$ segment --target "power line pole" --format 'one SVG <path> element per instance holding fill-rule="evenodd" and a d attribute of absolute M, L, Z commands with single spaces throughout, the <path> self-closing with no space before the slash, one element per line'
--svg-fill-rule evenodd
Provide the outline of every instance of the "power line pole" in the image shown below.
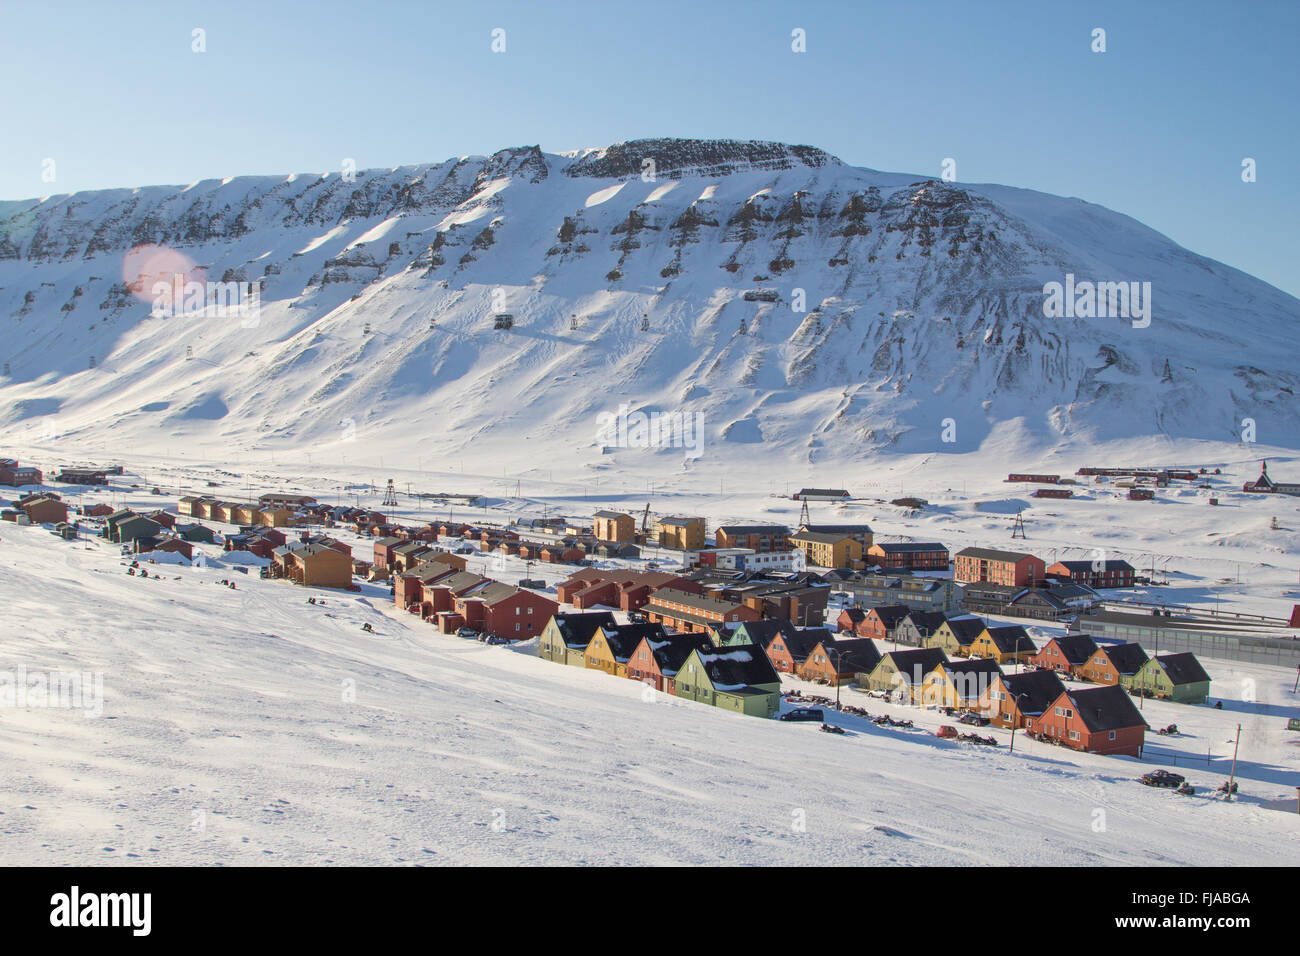
<path fill-rule="evenodd" d="M 1237 761 L 1237 757 L 1240 738 L 1241 727 L 1238 723 L 1236 740 L 1234 744 L 1234 751 L 1229 784 L 1227 792 L 1225 796 L 1227 801 L 1231 801 L 1232 792 L 1235 785 L 1235 766 Z"/>

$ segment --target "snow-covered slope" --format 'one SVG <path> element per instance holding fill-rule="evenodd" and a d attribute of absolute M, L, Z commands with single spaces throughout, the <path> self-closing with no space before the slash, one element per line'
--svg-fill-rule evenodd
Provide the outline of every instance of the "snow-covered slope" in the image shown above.
<path fill-rule="evenodd" d="M 106 444 L 201 445 L 257 451 L 314 448 L 365 438 L 373 447 L 408 447 L 436 436 L 441 450 L 513 451 L 527 433 L 534 457 L 557 459 L 596 452 L 597 416 L 627 400 L 634 409 L 705 414 L 708 448 L 744 451 L 755 442 L 790 463 L 854 462 L 876 451 L 968 451 L 1013 435 L 1016 447 L 1155 436 L 1236 441 L 1244 418 L 1254 419 L 1261 443 L 1300 448 L 1299 301 L 1248 275 L 1189 252 L 1131 219 L 1085 202 L 999 186 L 963 185 L 851 167 L 816 149 L 757 142 L 646 140 L 561 155 L 526 147 L 428 165 L 328 176 L 252 177 L 0 203 L 1 427 L 43 430 Z M 180 270 L 197 279 L 264 282 L 258 322 L 203 313 L 151 319 L 151 276 Z M 1068 274 L 1080 280 L 1151 283 L 1152 319 L 1147 329 L 1122 318 L 1045 318 L 1043 286 Z M 513 330 L 493 330 L 493 315 L 512 314 Z"/>

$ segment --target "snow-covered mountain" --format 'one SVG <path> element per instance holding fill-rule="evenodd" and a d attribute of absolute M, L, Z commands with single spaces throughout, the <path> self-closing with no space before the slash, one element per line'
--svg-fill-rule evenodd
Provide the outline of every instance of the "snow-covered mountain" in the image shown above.
<path fill-rule="evenodd" d="M 314 447 L 364 439 L 389 447 L 527 452 L 530 458 L 598 454 L 598 416 L 618 409 L 704 414 L 708 453 L 751 450 L 757 441 L 792 462 L 853 462 L 879 451 L 973 450 L 998 431 L 1038 445 L 1159 435 L 1234 441 L 1251 418 L 1263 443 L 1300 448 L 1299 300 L 1246 274 L 1190 252 L 1132 219 L 1089 203 L 1001 186 L 968 185 L 852 167 L 815 148 L 759 142 L 658 139 L 557 155 L 531 147 L 390 170 L 202 181 L 187 187 L 124 188 L 0 204 L 0 430 L 40 428 L 103 442 L 197 443 L 255 450 Z M 1149 283 L 1150 326 L 1124 318 L 1046 317 L 1044 285 L 1071 282 Z M 153 317 L 155 280 L 178 271 L 200 281 L 263 283 L 256 319 L 208 309 Z M 493 328 L 501 313 L 512 315 L 512 329 Z"/>

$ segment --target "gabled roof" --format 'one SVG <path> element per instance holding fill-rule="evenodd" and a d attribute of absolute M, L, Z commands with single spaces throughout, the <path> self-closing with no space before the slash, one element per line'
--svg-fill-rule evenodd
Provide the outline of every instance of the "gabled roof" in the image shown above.
<path fill-rule="evenodd" d="M 769 525 L 754 524 L 750 525 L 736 525 L 720 525 L 715 531 L 731 536 L 754 534 L 789 534 L 789 529 L 785 526 L 773 524 Z"/>
<path fill-rule="evenodd" d="M 1157 655 L 1154 659 L 1155 665 L 1161 667 L 1167 676 L 1174 685 L 1180 685 L 1204 682 L 1209 682 L 1211 678 L 1191 651 L 1171 654 Z"/>
<path fill-rule="evenodd" d="M 600 625 L 598 629 L 604 636 L 606 642 L 616 660 L 626 662 L 644 638 L 653 641 L 660 640 L 667 634 L 661 624 L 637 623 L 622 625 Z M 702 635 L 707 641 L 707 636 Z"/>
<path fill-rule="evenodd" d="M 1140 644 L 1134 643 L 1123 644 L 1104 644 L 1099 646 L 1098 650 L 1106 655 L 1113 667 L 1122 675 L 1134 675 L 1147 660 L 1148 656 Z"/>
<path fill-rule="evenodd" d="M 1098 647 L 1095 641 L 1089 634 L 1068 634 L 1052 638 L 1049 644 L 1055 644 L 1060 651 L 1062 656 L 1072 665 L 1078 665 L 1083 663 L 1096 652 Z"/>
<path fill-rule="evenodd" d="M 617 623 L 612 613 L 605 611 L 590 611 L 571 613 L 556 613 L 553 618 L 564 642 L 569 648 L 585 648 L 600 627 L 616 628 Z"/>
<path fill-rule="evenodd" d="M 780 679 L 769 659 L 762 649 L 754 644 L 740 644 L 717 648 L 697 649 L 694 653 L 704 668 L 714 689 L 718 691 L 738 690 L 756 684 L 777 684 Z"/>
<path fill-rule="evenodd" d="M 882 660 L 889 659 L 897 670 L 910 683 L 916 683 L 938 666 L 947 663 L 948 658 L 940 648 L 917 648 L 904 650 L 892 651 L 882 655 Z M 916 672 L 919 666 L 919 678 Z"/>
<path fill-rule="evenodd" d="M 1023 626 L 1017 625 L 986 626 L 990 639 L 1000 652 L 1005 653 L 1027 652 L 1031 654 L 1036 653 L 1037 647 L 1029 637 Z"/>
<path fill-rule="evenodd" d="M 707 650 L 713 646 L 708 635 L 696 633 L 686 634 L 669 633 L 661 629 L 659 635 L 645 637 L 661 673 L 667 676 L 675 676 L 687 658 L 696 649 Z"/>
<path fill-rule="evenodd" d="M 866 613 L 864 609 L 856 607 L 842 609 L 841 615 L 847 615 L 848 619 L 855 625 L 865 619 Z"/>
<path fill-rule="evenodd" d="M 803 488 L 797 493 L 797 497 L 811 496 L 820 497 L 850 497 L 848 492 L 844 489 L 810 488 Z"/>
<path fill-rule="evenodd" d="M 941 665 L 944 670 L 950 675 L 987 674 L 1002 674 L 1001 668 L 994 659 L 988 658 L 981 659 L 963 659 L 951 660 Z"/>
<path fill-rule="evenodd" d="M 893 605 L 883 605 L 867 609 L 867 615 L 873 615 L 879 619 L 886 628 L 892 630 L 912 612 L 906 605 L 897 604 Z"/>
<path fill-rule="evenodd" d="M 1033 556 L 1025 553 L 974 547 L 969 547 L 957 552 L 958 557 L 968 557 L 985 560 L 1017 562 Z"/>
<path fill-rule="evenodd" d="M 906 615 L 906 619 L 921 632 L 927 634 L 933 634 L 947 619 L 946 615 L 938 611 L 929 611 L 913 609 Z"/>
<path fill-rule="evenodd" d="M 594 512 L 593 518 L 613 519 L 624 518 L 631 518 L 631 514 L 605 510 Z"/>
<path fill-rule="evenodd" d="M 974 616 L 962 616 L 945 619 L 947 627 L 960 645 L 969 645 L 982 633 L 986 626 L 982 619 Z"/>
<path fill-rule="evenodd" d="M 1065 690 L 1065 686 L 1055 671 L 1047 670 L 1038 670 L 1017 674 L 1004 674 L 999 678 L 1007 690 L 1010 701 L 1014 702 L 1021 713 L 1027 715 L 1040 715 L 1055 702 Z"/>
<path fill-rule="evenodd" d="M 1069 700 L 1078 716 L 1092 732 L 1102 732 L 1124 728 L 1148 726 L 1126 691 L 1118 685 L 1107 685 L 1098 687 L 1066 692 L 1064 696 Z"/>
<path fill-rule="evenodd" d="M 852 673 L 869 673 L 879 664 L 882 655 L 871 638 L 836 639 L 831 638 L 818 641 L 813 648 L 820 646 L 835 669 L 837 674 Z"/>
<path fill-rule="evenodd" d="M 1089 560 L 1067 560 L 1054 562 L 1053 567 L 1058 566 L 1064 567 L 1069 572 L 1082 572 L 1131 571 L 1135 570 L 1131 564 L 1124 560 L 1114 559 L 1109 559 L 1100 562 L 1101 568 L 1094 568 L 1094 562 Z"/>
<path fill-rule="evenodd" d="M 902 554 L 910 553 L 947 551 L 946 545 L 936 542 L 898 542 L 890 543 L 874 542 L 873 549 L 882 551 L 887 554 L 893 553 Z"/>

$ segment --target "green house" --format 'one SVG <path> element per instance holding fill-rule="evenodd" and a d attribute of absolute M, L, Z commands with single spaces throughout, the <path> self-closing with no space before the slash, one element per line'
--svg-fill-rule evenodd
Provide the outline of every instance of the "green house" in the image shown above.
<path fill-rule="evenodd" d="M 540 634 L 538 656 L 545 660 L 572 666 L 586 667 L 585 654 L 587 647 L 599 628 L 604 627 L 615 629 L 619 626 L 612 614 L 606 610 L 581 613 L 558 613 L 552 616 Z"/>
<path fill-rule="evenodd" d="M 1203 703 L 1208 699 L 1211 679 L 1194 655 L 1190 651 L 1153 657 L 1140 667 L 1135 675 L 1124 682 L 1132 693 L 1185 703 Z"/>
<path fill-rule="evenodd" d="M 676 696 L 750 716 L 773 717 L 780 709 L 780 679 L 764 651 L 758 645 L 750 643 L 692 650 L 677 673 L 674 691 Z"/>

